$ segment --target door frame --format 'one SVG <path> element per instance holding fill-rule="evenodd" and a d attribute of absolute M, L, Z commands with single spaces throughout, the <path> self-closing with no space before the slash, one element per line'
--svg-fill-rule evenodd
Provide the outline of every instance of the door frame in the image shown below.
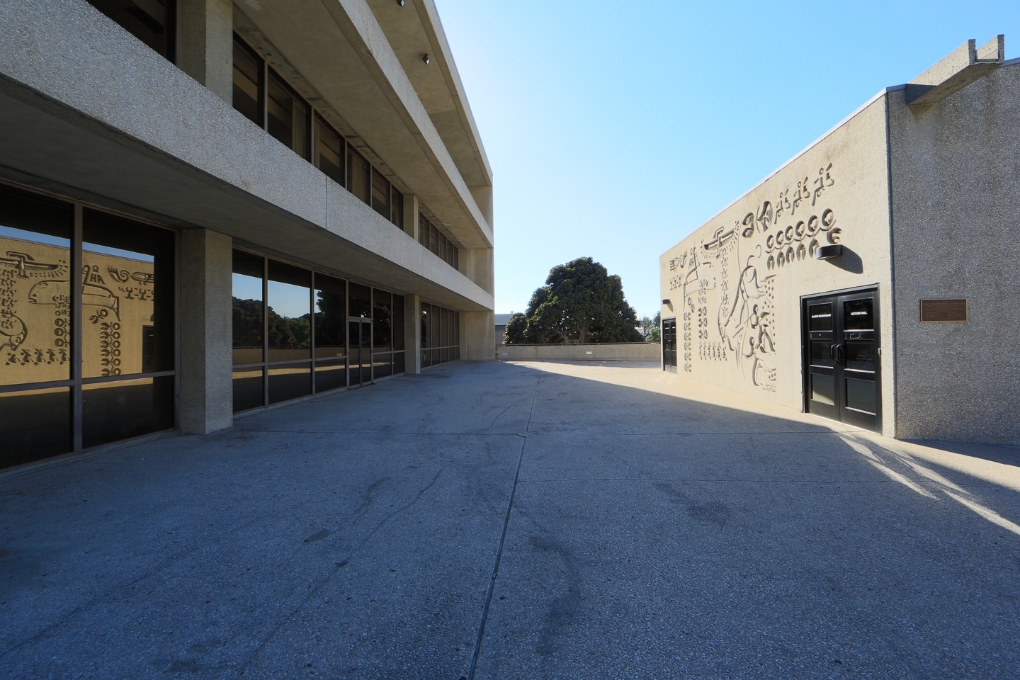
<path fill-rule="evenodd" d="M 373 342 L 374 320 L 370 318 L 348 316 L 348 321 L 347 344 L 348 389 L 354 389 L 374 384 Z M 350 330 L 350 325 L 355 323 L 359 324 L 359 363 L 356 368 L 351 362 L 351 349 L 353 345 Z M 369 378 L 367 382 L 362 379 L 364 363 L 364 351 L 360 345 L 367 324 L 368 330 L 368 344 L 367 349 L 369 356 Z M 352 373 L 355 369 L 359 371 L 359 379 L 356 385 L 352 379 Z"/>
<path fill-rule="evenodd" d="M 882 330 L 883 326 L 880 297 L 881 285 L 877 283 L 830 291 L 822 291 L 799 296 L 799 331 L 801 348 L 802 398 L 802 413 L 809 413 L 810 387 L 810 373 L 807 369 L 810 359 L 810 344 L 806 342 L 807 334 L 804 325 L 806 302 L 814 299 L 874 292 L 873 313 L 877 320 L 876 339 L 876 415 L 878 427 L 877 433 L 881 434 L 883 425 L 882 364 Z M 856 427 L 860 427 L 851 423 L 844 423 Z M 839 419 L 835 422 L 845 422 Z"/>

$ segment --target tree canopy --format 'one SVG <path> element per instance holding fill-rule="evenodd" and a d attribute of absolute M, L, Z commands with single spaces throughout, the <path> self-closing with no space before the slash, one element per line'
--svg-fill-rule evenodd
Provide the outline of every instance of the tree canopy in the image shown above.
<path fill-rule="evenodd" d="M 635 310 L 625 300 L 620 276 L 609 275 L 604 266 L 589 257 L 582 257 L 552 269 L 543 287 L 537 289 L 533 294 L 526 313 L 513 315 L 507 325 L 504 337 L 505 344 L 543 344 L 639 342 L 643 339 L 635 328 L 638 323 Z"/>

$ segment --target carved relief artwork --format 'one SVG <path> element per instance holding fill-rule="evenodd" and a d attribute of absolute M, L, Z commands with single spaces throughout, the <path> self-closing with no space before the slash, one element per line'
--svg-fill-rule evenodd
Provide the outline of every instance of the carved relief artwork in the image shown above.
<path fill-rule="evenodd" d="M 826 193 L 836 184 L 831 162 L 780 191 L 774 200 L 766 200 L 730 225 L 716 228 L 709 237 L 668 261 L 668 290 L 681 292 L 683 327 L 683 370 L 692 373 L 696 362 L 710 362 L 734 365 L 751 384 L 765 391 L 775 391 L 777 380 L 776 356 L 779 331 L 776 326 L 775 283 L 784 270 L 794 266 L 805 266 L 820 245 L 839 243 L 842 233 L 833 210 L 823 204 Z"/>
<path fill-rule="evenodd" d="M 71 345 L 71 277 L 68 248 L 0 236 L 0 385 L 68 380 Z M 146 338 L 152 328 L 154 279 L 152 262 L 108 254 L 85 251 L 80 276 L 82 311 L 82 359 L 84 376 L 107 376 L 144 372 L 147 348 Z"/>

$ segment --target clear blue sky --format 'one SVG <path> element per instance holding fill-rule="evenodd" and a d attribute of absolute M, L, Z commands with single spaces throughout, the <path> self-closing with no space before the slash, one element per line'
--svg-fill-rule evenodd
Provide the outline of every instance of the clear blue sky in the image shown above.
<path fill-rule="evenodd" d="M 884 87 L 904 83 L 968 39 L 984 43 L 998 33 L 1006 34 L 1006 59 L 1020 55 L 1020 1 L 728 2 L 566 0 L 435 0 L 495 176 L 496 312 L 522 311 L 553 265 L 590 255 L 622 278 L 627 299 L 642 317 L 658 311 L 658 256 Z"/>

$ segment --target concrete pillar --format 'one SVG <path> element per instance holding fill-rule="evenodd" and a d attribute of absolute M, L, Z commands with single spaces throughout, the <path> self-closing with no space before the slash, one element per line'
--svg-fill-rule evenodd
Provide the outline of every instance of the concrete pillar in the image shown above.
<path fill-rule="evenodd" d="M 419 231 L 420 227 L 419 222 L 419 199 L 417 195 L 404 195 L 404 228 L 405 232 L 417 241 L 419 238 Z"/>
<path fill-rule="evenodd" d="M 462 252 L 462 273 L 488 293 L 494 294 L 494 250 L 489 248 L 471 249 Z"/>
<path fill-rule="evenodd" d="M 204 434 L 232 426 L 233 410 L 232 371 L 232 238 L 207 229 L 186 229 L 181 232 L 180 295 L 180 428 L 185 433 Z"/>
<path fill-rule="evenodd" d="M 421 374 L 421 300 L 419 295 L 405 295 L 404 300 L 404 336 L 405 358 L 405 373 L 410 374 Z"/>
<path fill-rule="evenodd" d="M 495 335 L 494 312 L 488 310 L 480 312 L 460 312 L 461 354 L 462 359 L 472 361 L 495 360 Z"/>
<path fill-rule="evenodd" d="M 181 0 L 180 25 L 177 62 L 181 69 L 228 103 L 232 103 L 233 91 L 233 3 L 229 0 Z"/>

